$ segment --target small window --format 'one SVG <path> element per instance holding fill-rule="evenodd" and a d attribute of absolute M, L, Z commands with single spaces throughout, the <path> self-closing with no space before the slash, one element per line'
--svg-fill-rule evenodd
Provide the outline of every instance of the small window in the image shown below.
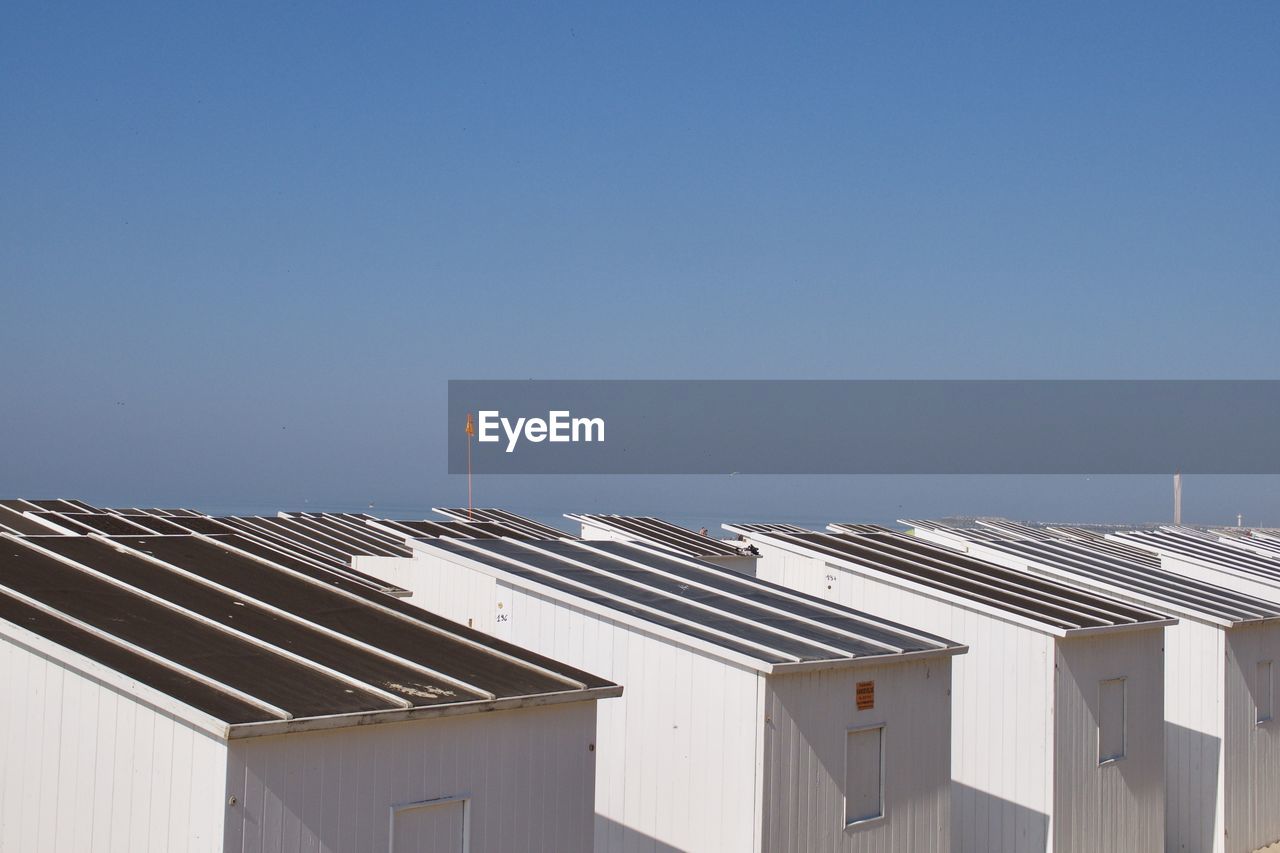
<path fill-rule="evenodd" d="M 846 735 L 845 798 L 845 825 L 849 826 L 883 817 L 883 726 L 848 731 Z"/>
<path fill-rule="evenodd" d="M 1125 740 L 1126 717 L 1125 678 L 1118 678 L 1100 681 L 1099 700 L 1099 733 L 1098 737 L 1099 765 L 1124 759 L 1126 746 Z"/>
<path fill-rule="evenodd" d="M 1256 722 L 1260 724 L 1269 721 L 1273 718 L 1273 696 L 1272 661 L 1261 661 L 1256 666 L 1255 699 L 1257 708 L 1256 715 Z"/>

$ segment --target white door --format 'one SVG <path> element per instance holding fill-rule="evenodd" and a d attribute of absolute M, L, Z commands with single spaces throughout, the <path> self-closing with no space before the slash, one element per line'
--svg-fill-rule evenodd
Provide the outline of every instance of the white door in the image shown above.
<path fill-rule="evenodd" d="M 467 853 L 470 803 L 467 798 L 442 798 L 393 806 L 391 810 L 391 837 L 389 853 Z"/>

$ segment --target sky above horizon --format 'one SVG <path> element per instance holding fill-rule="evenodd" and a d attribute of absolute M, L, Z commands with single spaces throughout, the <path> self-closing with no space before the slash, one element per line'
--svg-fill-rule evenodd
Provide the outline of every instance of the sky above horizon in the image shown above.
<path fill-rule="evenodd" d="M 0 494 L 208 508 L 389 507 L 405 513 L 465 501 L 465 481 L 445 474 L 444 387 L 449 378 L 1275 378 L 1280 291 L 1280 8 L 1274 4 L 808 4 L 302 5 L 131 3 L 72 6 L 15 2 L 0 10 L 0 347 L 6 368 L 0 423 Z M 562 511 L 650 512 L 688 519 L 871 520 L 961 513 L 1067 520 L 1158 520 L 1170 512 L 1167 477 L 1005 477 L 633 478 L 516 477 L 477 480 L 480 500 L 547 517 Z M 1187 520 L 1280 525 L 1280 477 L 1192 477 L 1185 486 Z"/>

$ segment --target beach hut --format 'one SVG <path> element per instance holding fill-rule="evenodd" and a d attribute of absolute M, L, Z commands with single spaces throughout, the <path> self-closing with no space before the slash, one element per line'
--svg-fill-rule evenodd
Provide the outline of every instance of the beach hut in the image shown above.
<path fill-rule="evenodd" d="M 1176 615 L 1180 622 L 1165 631 L 1166 846 L 1172 851 L 1253 851 L 1280 840 L 1280 811 L 1271 805 L 1280 801 L 1280 742 L 1273 717 L 1274 697 L 1270 662 L 1280 659 L 1280 604 L 1161 568 L 1153 552 L 1114 550 L 1109 542 L 1084 536 L 993 539 L 982 534 L 970 539 L 968 530 L 925 525 L 916 527 L 917 535 L 948 541 L 981 559 L 1084 585 L 1111 596 Z"/>
<path fill-rule="evenodd" d="M 1158 852 L 1165 850 L 1162 628 L 1176 621 L 1154 610 L 970 557 L 956 551 L 873 526 L 859 532 L 799 532 L 772 525 L 724 525 L 728 531 L 741 534 L 760 551 L 759 577 L 950 637 L 969 646 L 970 653 L 956 661 L 953 677 L 953 849 L 970 853 L 1040 853 L 1044 851 Z"/>
<path fill-rule="evenodd" d="M 509 853 L 514 850 L 592 851 L 597 701 L 622 692 L 611 682 L 420 610 L 360 582 L 301 562 L 274 562 L 256 554 L 258 542 L 238 535 L 32 535 L 0 534 L 0 794 L 0 851 L 405 851 Z"/>
<path fill-rule="evenodd" d="M 801 594 L 662 549 L 619 541 L 436 538 L 416 540 L 413 576 L 399 575 L 418 603 L 626 686 L 623 699 L 599 704 L 596 851 L 760 851 L 892 851 L 934 853 L 950 850 L 951 661 L 964 647 L 925 632 Z"/>

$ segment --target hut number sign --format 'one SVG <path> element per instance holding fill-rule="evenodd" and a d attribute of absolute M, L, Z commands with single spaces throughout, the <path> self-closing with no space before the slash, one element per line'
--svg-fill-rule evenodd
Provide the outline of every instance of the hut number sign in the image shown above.
<path fill-rule="evenodd" d="M 865 681 L 856 683 L 856 689 L 855 693 L 857 711 L 874 709 L 875 695 L 875 681 Z"/>

